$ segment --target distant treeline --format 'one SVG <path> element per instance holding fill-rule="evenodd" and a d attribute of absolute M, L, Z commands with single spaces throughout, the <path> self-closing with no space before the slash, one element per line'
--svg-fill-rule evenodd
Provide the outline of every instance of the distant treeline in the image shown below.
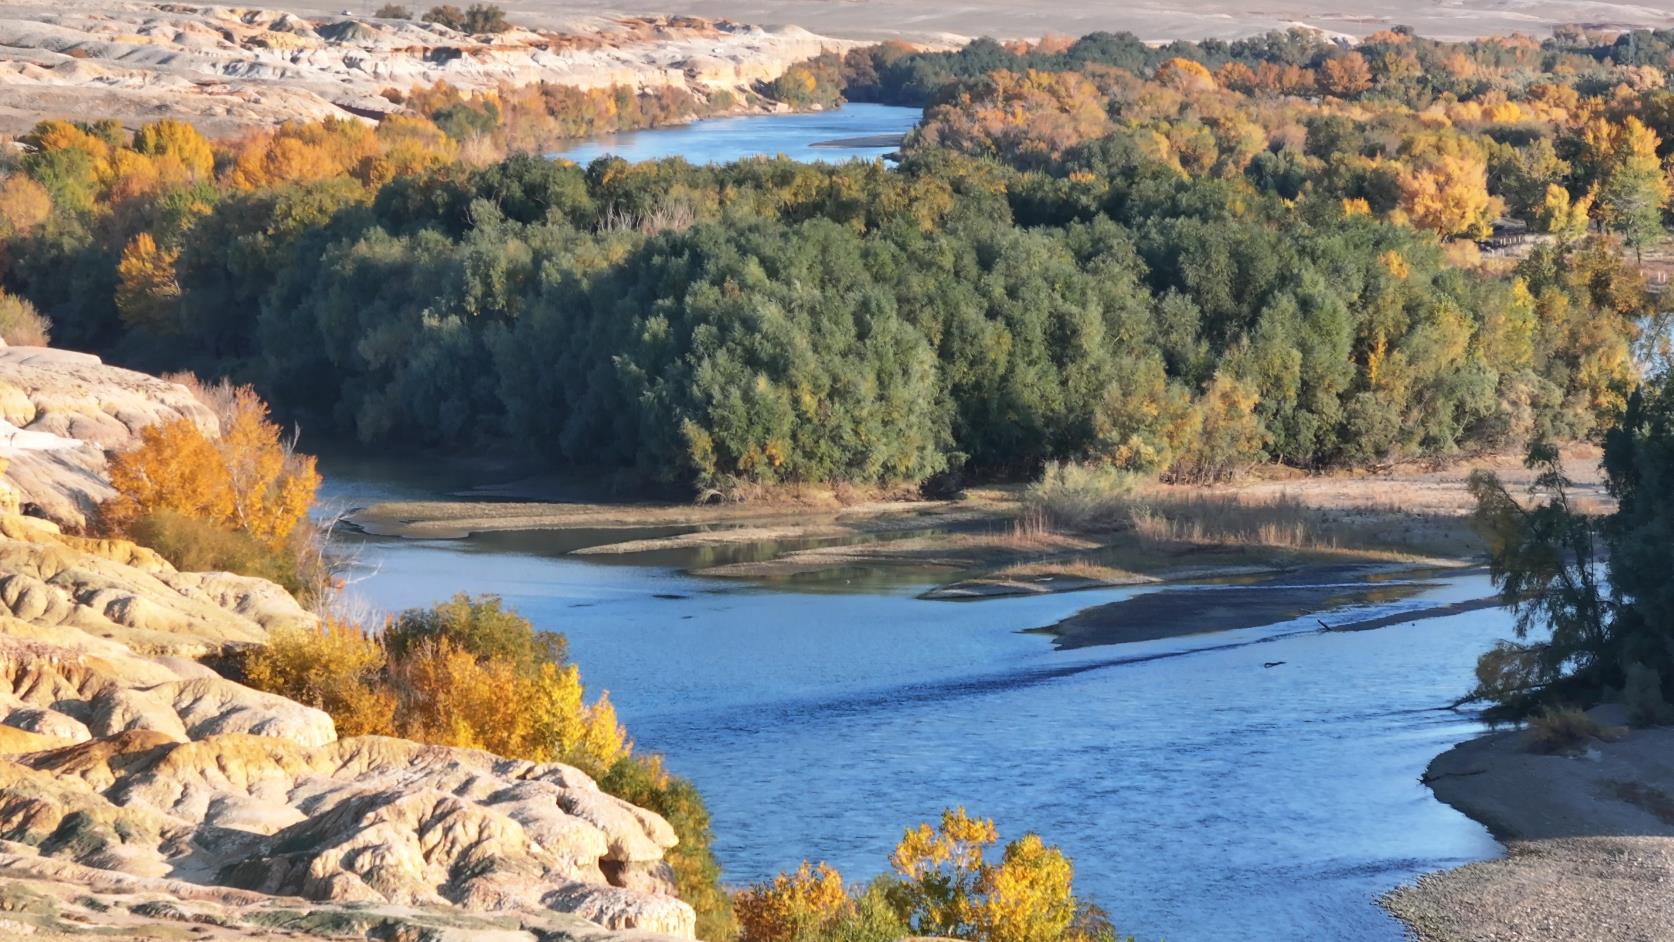
<path fill-rule="evenodd" d="M 53 319 L 58 340 L 152 368 L 186 368 L 253 381 L 285 417 L 373 444 L 462 449 L 486 444 L 718 490 L 785 481 L 919 483 L 941 472 L 1026 473 L 1051 458 L 1091 458 L 1180 479 L 1211 480 L 1264 460 L 1316 469 L 1584 436 L 1620 409 L 1638 376 L 1632 347 L 1653 305 L 1620 240 L 1637 249 L 1661 237 L 1674 104 L 1659 66 L 1617 60 L 1591 38 L 1439 44 L 1390 31 L 1349 50 L 1299 34 L 1152 49 L 1119 35 L 928 54 L 887 46 L 812 61 L 790 71 L 768 92 L 931 103 L 901 165 L 810 166 L 766 158 L 717 167 L 601 160 L 582 168 L 525 155 L 483 165 L 460 157 L 480 135 L 502 133 L 503 105 L 441 89 L 414 96 L 426 117 L 289 126 L 251 140 L 214 145 L 167 121 L 127 135 L 108 125 L 43 124 L 0 187 L 0 279 Z M 1547 240 L 1520 263 L 1478 259 L 1473 242 L 1506 216 Z M 525 99 L 556 121 L 605 99 L 544 89 Z"/>

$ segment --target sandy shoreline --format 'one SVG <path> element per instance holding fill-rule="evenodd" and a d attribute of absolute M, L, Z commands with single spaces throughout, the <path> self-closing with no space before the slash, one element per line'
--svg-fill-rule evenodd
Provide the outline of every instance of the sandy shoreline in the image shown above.
<path fill-rule="evenodd" d="M 1637 729 L 1615 742 L 1593 741 L 1578 756 L 1542 755 L 1529 750 L 1526 731 L 1494 733 L 1461 744 L 1433 760 L 1424 778 L 1437 798 L 1485 825 L 1508 849 L 1504 857 L 1426 876 L 1385 896 L 1384 905 L 1411 927 L 1422 942 L 1521 942 L 1550 939 L 1568 942 L 1635 942 L 1674 939 L 1674 728 Z M 1619 712 L 1607 707 L 1597 711 L 1608 723 L 1620 719 Z"/>

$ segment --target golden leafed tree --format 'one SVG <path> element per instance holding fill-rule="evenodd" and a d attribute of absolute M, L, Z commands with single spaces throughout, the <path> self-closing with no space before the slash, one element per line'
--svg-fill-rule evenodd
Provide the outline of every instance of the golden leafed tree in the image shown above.
<path fill-rule="evenodd" d="M 1037 835 L 1029 834 L 1007 844 L 998 862 L 988 860 L 987 853 L 1000 838 L 992 820 L 971 817 L 961 808 L 944 811 L 938 828 L 923 824 L 906 832 L 891 858 L 900 881 L 891 892 L 898 910 L 915 934 L 996 942 L 1059 942 L 1070 934 L 1079 908 L 1072 889 L 1073 868 L 1059 849 L 1046 845 Z"/>
<path fill-rule="evenodd" d="M 198 178 L 208 178 L 214 171 L 214 153 L 210 142 L 190 124 L 172 118 L 143 124 L 134 136 L 133 147 L 136 152 L 155 157 L 171 157 L 179 162 L 189 175 Z"/>
<path fill-rule="evenodd" d="M 121 532 L 145 515 L 167 511 L 247 535 L 275 550 L 285 547 L 310 508 L 320 482 L 313 457 L 296 455 L 282 438 L 281 429 L 268 418 L 267 406 L 246 386 L 234 392 L 219 437 L 212 437 L 190 419 L 181 418 L 142 429 L 138 446 L 111 458 L 110 479 L 118 495 L 104 505 L 101 516 L 108 527 Z"/>
<path fill-rule="evenodd" d="M 176 327 L 175 315 L 181 291 L 175 274 L 179 250 L 160 247 L 149 232 L 141 232 L 133 237 L 124 249 L 117 267 L 118 281 L 115 296 L 118 311 L 124 323 L 129 327 L 160 333 L 171 333 Z"/>
<path fill-rule="evenodd" d="M 1372 84 L 1372 74 L 1366 59 L 1359 52 L 1348 52 L 1326 58 L 1319 67 L 1318 83 L 1327 93 L 1340 97 L 1352 97 L 1366 91 Z"/>
<path fill-rule="evenodd" d="M 739 942 L 788 942 L 828 926 L 850 906 L 851 902 L 839 872 L 824 862 L 814 866 L 805 860 L 795 873 L 778 875 L 769 882 L 754 884 L 736 893 L 733 898 L 733 907 L 740 927 Z"/>

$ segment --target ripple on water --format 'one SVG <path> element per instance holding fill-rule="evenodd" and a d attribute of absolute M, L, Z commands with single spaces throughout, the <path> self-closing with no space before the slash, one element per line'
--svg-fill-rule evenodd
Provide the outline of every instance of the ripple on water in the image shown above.
<path fill-rule="evenodd" d="M 1006 833 L 1036 830 L 1072 854 L 1079 888 L 1143 939 L 1206 942 L 1251 939 L 1400 940 L 1400 927 L 1374 904 L 1378 894 L 1419 873 L 1498 853 L 1485 830 L 1435 801 L 1417 778 L 1430 757 L 1478 729 L 1468 718 L 1437 710 L 1471 685 L 1474 655 L 1511 628 L 1496 609 L 1365 632 L 1323 634 L 1305 617 L 1289 624 L 1126 645 L 1054 652 L 1048 638 L 1018 632 L 1145 590 L 1132 588 L 954 604 L 914 599 L 911 589 L 878 594 L 814 595 L 785 590 L 712 591 L 731 587 L 662 568 L 610 565 L 528 552 L 472 551 L 463 544 L 372 541 L 360 547 L 369 576 L 356 589 L 382 608 L 426 604 L 455 591 L 496 592 L 542 627 L 563 630 L 591 686 L 607 689 L 640 746 L 666 753 L 672 767 L 697 781 L 713 809 L 718 852 L 733 882 L 762 878 L 808 857 L 829 860 L 855 880 L 879 871 L 902 828 L 957 803 L 997 819 Z M 1416 599 L 1365 606 L 1355 617 L 1487 592 L 1484 577 L 1443 578 Z"/>

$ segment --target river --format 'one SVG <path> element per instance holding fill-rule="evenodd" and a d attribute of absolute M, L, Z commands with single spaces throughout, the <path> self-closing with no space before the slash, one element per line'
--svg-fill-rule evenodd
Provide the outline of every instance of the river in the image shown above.
<path fill-rule="evenodd" d="M 859 139 L 898 138 L 914 128 L 922 114 L 916 108 L 854 103 L 832 111 L 709 119 L 680 126 L 599 136 L 559 152 L 555 155 L 583 164 L 605 155 L 618 155 L 632 162 L 679 156 L 693 163 L 717 163 L 757 154 L 782 154 L 797 160 L 836 162 L 852 159 L 876 159 L 897 150 L 897 144 L 847 143 Z"/>
<path fill-rule="evenodd" d="M 1441 708 L 1472 685 L 1475 656 L 1512 630 L 1507 616 L 1495 609 L 1360 633 L 1320 633 L 1312 618 L 1254 629 L 1060 653 L 1041 635 L 1019 633 L 1142 588 L 961 603 L 916 600 L 929 576 L 851 574 L 827 583 L 761 585 L 691 577 L 682 570 L 715 560 L 668 553 L 639 557 L 574 557 L 575 535 L 504 533 L 457 541 L 407 541 L 340 535 L 339 546 L 357 554 L 355 593 L 385 611 L 430 604 L 455 592 L 496 593 L 542 628 L 563 631 L 591 689 L 606 689 L 640 748 L 656 751 L 700 786 L 713 813 L 716 848 L 730 883 L 761 879 L 811 858 L 828 860 L 857 882 L 882 871 L 903 828 L 958 804 L 997 820 L 1005 836 L 1034 829 L 1073 857 L 1077 889 L 1144 942 L 1399 941 L 1404 930 L 1375 904 L 1380 893 L 1417 875 L 1500 853 L 1485 829 L 1437 802 L 1418 779 L 1429 758 L 1481 729 L 1471 718 Z M 819 140 L 905 132 L 918 116 L 910 110 L 851 105 L 836 112 L 715 120 L 591 141 L 563 154 L 581 162 L 608 152 L 634 159 L 679 155 L 699 163 L 773 152 L 807 160 L 873 157 L 890 149 L 813 149 Z M 340 504 L 443 494 L 465 483 L 432 466 L 329 462 L 326 496 Z M 1485 577 L 1441 579 L 1418 596 L 1359 609 L 1367 617 L 1487 594 Z"/>
<path fill-rule="evenodd" d="M 881 871 L 902 828 L 958 803 L 998 821 L 1006 835 L 1034 829 L 1072 855 L 1079 889 L 1145 942 L 1234 942 L 1238 940 L 1401 940 L 1402 928 L 1374 904 L 1381 892 L 1420 874 L 1500 852 L 1483 828 L 1437 802 L 1417 779 L 1430 757 L 1480 729 L 1471 719 L 1439 708 L 1471 686 L 1474 656 L 1511 627 L 1496 610 L 1359 633 L 1320 633 L 1312 620 L 1178 639 L 1058 653 L 1043 636 L 1019 633 L 1138 589 L 961 603 L 916 600 L 925 582 L 764 586 L 685 575 L 695 558 L 576 557 L 571 536 L 507 532 L 457 541 L 419 541 L 341 536 L 357 556 L 355 593 L 386 611 L 429 604 L 454 592 L 496 593 L 542 628 L 563 631 L 591 689 L 607 689 L 640 748 L 656 751 L 700 786 L 713 812 L 718 854 L 731 882 L 764 878 L 808 858 L 828 860 L 857 881 Z M 439 492 L 445 484 L 394 486 L 374 473 L 345 474 L 328 466 L 328 497 L 345 504 Z M 1370 615 L 1485 594 L 1485 578 L 1443 579 L 1417 597 L 1358 610 Z"/>

